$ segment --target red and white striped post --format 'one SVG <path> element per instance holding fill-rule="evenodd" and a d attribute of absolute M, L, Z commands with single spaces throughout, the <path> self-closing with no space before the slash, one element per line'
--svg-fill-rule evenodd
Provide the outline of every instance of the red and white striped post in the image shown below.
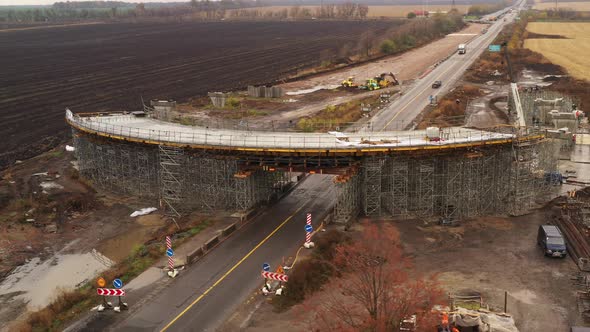
<path fill-rule="evenodd" d="M 311 226 L 312 224 L 311 213 L 307 213 L 307 215 L 306 224 Z M 306 232 L 306 241 L 305 241 L 308 245 L 311 241 L 311 236 L 312 236 L 311 232 Z"/>
<path fill-rule="evenodd" d="M 169 255 L 168 260 L 169 269 L 172 271 L 174 270 L 174 260 L 172 256 L 170 256 Z M 167 249 L 171 249 L 172 247 L 171 239 L 170 236 L 166 236 L 166 245 Z"/>

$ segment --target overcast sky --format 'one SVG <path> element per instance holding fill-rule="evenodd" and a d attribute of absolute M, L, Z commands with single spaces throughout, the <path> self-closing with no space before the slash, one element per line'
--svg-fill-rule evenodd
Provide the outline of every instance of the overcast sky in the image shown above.
<path fill-rule="evenodd" d="M 50 5 L 56 2 L 64 1 L 64 2 L 68 0 L 0 0 L 0 6 L 4 6 L 27 5 Z M 132 2 L 137 3 L 141 2 L 145 3 L 152 2 L 186 2 L 182 0 L 146 0 L 142 1 L 138 0 L 114 0 L 117 1 Z M 77 0 L 70 0 L 73 1 L 79 1 Z M 188 0 L 185 1 L 188 2 Z"/>

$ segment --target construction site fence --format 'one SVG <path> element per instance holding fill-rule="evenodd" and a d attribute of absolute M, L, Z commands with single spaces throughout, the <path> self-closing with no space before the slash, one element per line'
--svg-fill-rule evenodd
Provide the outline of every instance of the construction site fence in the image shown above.
<path fill-rule="evenodd" d="M 67 116 L 68 120 L 77 127 L 88 131 L 106 134 L 113 137 L 128 138 L 159 143 L 171 143 L 191 145 L 201 145 L 231 147 L 282 148 L 297 149 L 337 148 L 344 149 L 349 148 L 370 147 L 370 144 L 350 146 L 334 135 L 324 134 L 283 133 L 258 135 L 245 131 L 222 131 L 210 130 L 202 128 L 194 129 L 190 132 L 182 132 L 135 128 L 117 124 L 117 122 L 128 122 L 133 116 L 122 116 L 98 118 L 88 118 L 76 116 L 69 112 Z M 393 147 L 436 145 L 444 146 L 451 143 L 461 143 L 482 141 L 505 140 L 513 136 L 500 135 L 496 132 L 480 130 L 461 130 L 457 128 L 447 128 L 443 132 L 443 141 L 427 141 L 423 133 L 412 131 L 403 132 L 395 136 L 387 134 L 388 146 Z M 375 132 L 374 136 L 369 135 L 363 137 L 363 141 L 383 144 L 383 135 Z M 533 134 L 534 130 L 528 129 L 520 134 Z"/>

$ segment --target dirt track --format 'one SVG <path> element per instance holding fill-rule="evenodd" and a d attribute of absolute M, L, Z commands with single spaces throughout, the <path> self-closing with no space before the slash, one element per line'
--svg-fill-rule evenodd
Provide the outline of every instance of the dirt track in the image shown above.
<path fill-rule="evenodd" d="M 68 107 L 77 113 L 111 108 L 131 110 L 139 107 L 140 99 L 171 98 L 181 101 L 193 96 L 215 91 L 234 89 L 251 84 L 267 83 L 306 66 L 316 65 L 345 49 L 357 47 L 359 35 L 370 29 L 377 35 L 395 25 L 390 21 L 371 22 L 277 22 L 273 23 L 240 22 L 152 24 L 109 24 L 89 26 L 71 26 L 62 28 L 14 31 L 0 34 L 0 67 L 4 69 L 0 79 L 0 131 L 3 139 L 0 145 L 0 169 L 19 159 L 33 156 L 65 137 L 64 109 Z"/>
<path fill-rule="evenodd" d="M 323 86 L 338 85 L 345 79 L 350 76 L 355 77 L 357 82 L 362 83 L 364 79 L 373 77 L 385 72 L 393 72 L 399 80 L 411 80 L 416 78 L 431 66 L 440 61 L 449 55 L 456 51 L 458 45 L 467 42 L 477 36 L 486 25 L 478 24 L 471 24 L 464 29 L 418 48 L 410 50 L 400 55 L 395 55 L 361 65 L 321 75 L 316 76 L 303 80 L 288 83 L 281 85 L 288 91 L 294 91 L 314 88 L 318 86 Z"/>

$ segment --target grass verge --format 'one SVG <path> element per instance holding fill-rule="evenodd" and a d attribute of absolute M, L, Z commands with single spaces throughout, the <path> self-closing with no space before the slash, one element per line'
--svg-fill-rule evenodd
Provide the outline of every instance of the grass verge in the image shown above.
<path fill-rule="evenodd" d="M 309 132 L 333 130 L 343 130 L 345 126 L 355 122 L 363 116 L 361 109 L 361 104 L 366 104 L 377 105 L 380 96 L 377 95 L 357 100 L 350 101 L 346 103 L 333 106 L 332 104 L 321 111 L 313 115 L 299 120 L 296 125 L 297 129 L 305 132 Z"/>

